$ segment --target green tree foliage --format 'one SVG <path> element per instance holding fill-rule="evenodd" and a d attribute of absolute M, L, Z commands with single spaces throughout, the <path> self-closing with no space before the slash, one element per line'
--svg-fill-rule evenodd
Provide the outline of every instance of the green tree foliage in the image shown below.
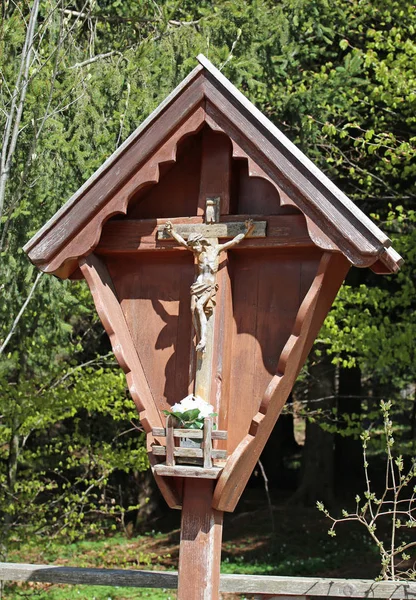
<path fill-rule="evenodd" d="M 340 2 L 296 0 L 224 0 L 137 2 L 130 0 L 77 0 L 69 4 L 60 0 L 4 1 L 0 11 L 0 130 L 2 134 L 0 204 L 1 297 L 0 430 L 0 508 L 7 531 L 19 536 L 26 526 L 44 531 L 53 524 L 53 531 L 76 531 L 85 517 L 96 528 L 100 511 L 122 515 L 134 499 L 117 493 L 119 483 L 147 466 L 140 433 L 131 424 L 135 414 L 118 369 L 108 358 L 109 347 L 93 309 L 89 293 L 81 283 L 39 278 L 20 248 L 119 145 L 195 65 L 195 56 L 202 51 L 348 194 L 387 229 L 408 263 L 399 275 L 390 279 L 354 276 L 342 292 L 321 336 L 334 356 L 347 362 L 358 361 L 370 386 L 387 382 L 399 391 L 410 382 L 415 359 L 413 345 L 415 334 L 414 292 L 415 214 L 410 203 L 414 196 L 415 168 L 414 153 L 415 55 L 414 32 L 416 17 L 412 4 L 397 0 Z"/>

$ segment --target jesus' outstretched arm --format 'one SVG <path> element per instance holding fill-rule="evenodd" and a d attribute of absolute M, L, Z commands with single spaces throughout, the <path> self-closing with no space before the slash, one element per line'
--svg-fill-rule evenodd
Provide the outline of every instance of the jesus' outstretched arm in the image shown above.
<path fill-rule="evenodd" d="M 173 228 L 173 223 L 172 225 L 171 221 L 167 221 L 164 226 L 164 230 L 172 237 L 181 245 L 188 249 L 188 250 L 193 251 L 184 238 L 177 233 Z"/>
<path fill-rule="evenodd" d="M 252 218 L 245 221 L 246 231 L 243 233 L 239 234 L 229 241 L 223 244 L 219 244 L 217 248 L 219 252 L 226 250 L 236 245 L 242 241 L 254 228 L 254 224 Z"/>

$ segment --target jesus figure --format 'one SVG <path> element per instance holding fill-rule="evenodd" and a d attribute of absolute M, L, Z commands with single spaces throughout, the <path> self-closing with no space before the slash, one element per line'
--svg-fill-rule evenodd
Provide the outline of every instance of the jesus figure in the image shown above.
<path fill-rule="evenodd" d="M 199 342 L 196 347 L 197 352 L 204 352 L 207 340 L 207 327 L 208 317 L 212 314 L 215 303 L 215 297 L 218 286 L 216 282 L 216 275 L 218 271 L 220 253 L 236 245 L 248 235 L 254 228 L 254 222 L 250 219 L 245 222 L 246 232 L 236 235 L 232 240 L 220 245 L 215 238 L 209 239 L 198 233 L 190 234 L 187 241 L 174 230 L 172 223 L 168 221 L 164 227 L 165 231 L 180 244 L 195 254 L 197 262 L 197 276 L 191 287 L 191 309 L 193 322 Z"/>

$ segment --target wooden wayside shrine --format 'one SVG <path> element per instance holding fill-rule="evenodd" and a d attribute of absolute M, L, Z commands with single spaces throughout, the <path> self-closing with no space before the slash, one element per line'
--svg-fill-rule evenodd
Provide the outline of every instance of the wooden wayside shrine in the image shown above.
<path fill-rule="evenodd" d="M 65 278 L 86 280 L 117 359 L 124 372 L 147 437 L 149 457 L 158 486 L 170 507 L 182 509 L 178 596 L 179 600 L 218 599 L 223 511 L 234 510 L 335 297 L 351 266 L 368 267 L 380 274 L 397 272 L 402 260 L 381 231 L 202 55 L 196 68 L 24 247 L 31 261 L 44 271 Z M 209 419 L 202 430 L 183 431 L 162 413 L 192 393 L 214 406 L 216 431 Z M 196 438 L 203 447 L 191 449 L 183 447 L 182 437 Z"/>

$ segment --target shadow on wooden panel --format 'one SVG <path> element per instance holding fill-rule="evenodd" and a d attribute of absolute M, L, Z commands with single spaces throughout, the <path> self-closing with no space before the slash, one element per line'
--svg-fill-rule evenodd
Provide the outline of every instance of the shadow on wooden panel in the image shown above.
<path fill-rule="evenodd" d="M 191 135 L 179 142 L 176 157 L 176 162 L 163 164 L 160 168 L 160 178 L 159 182 L 133 196 L 130 201 L 126 217 L 144 219 L 159 217 L 190 216 L 196 214 L 201 164 L 201 131 L 195 135 Z"/>
<path fill-rule="evenodd" d="M 194 277 L 194 271 L 192 255 L 180 252 L 160 255 L 147 253 L 126 256 L 121 263 L 120 258 L 107 257 L 107 263 L 129 328 L 158 408 L 162 410 L 179 401 L 188 394 L 189 376 L 189 362 L 192 340 L 191 315 L 189 308 L 189 289 Z"/>
<path fill-rule="evenodd" d="M 309 252 L 307 256 L 300 252 L 290 254 L 279 250 L 250 252 L 242 250 L 234 253 L 229 253 L 234 319 L 232 339 L 232 362 L 230 388 L 230 398 L 239 400 L 230 402 L 228 419 L 233 425 L 229 433 L 228 449 L 232 452 L 241 440 L 241 436 L 248 431 L 252 419 L 259 409 L 261 400 L 271 379 L 276 373 L 278 362 L 282 351 L 292 331 L 299 308 L 316 275 L 321 254 L 320 250 Z"/>
<path fill-rule="evenodd" d="M 158 217 L 163 218 L 197 215 L 198 194 L 201 188 L 202 139 L 206 130 L 212 131 L 206 124 L 198 133 L 187 136 L 179 142 L 175 162 L 161 164 L 159 183 L 146 186 L 130 199 L 126 219 L 136 218 L 143 219 Z M 302 214 L 292 206 L 281 206 L 280 195 L 276 185 L 261 177 L 249 174 L 249 165 L 247 160 L 243 158 L 232 158 L 232 146 L 228 137 L 221 133 L 215 132 L 212 137 L 212 144 L 217 145 L 219 155 L 228 147 L 230 161 L 232 166 L 230 212 L 237 214 L 261 214 L 266 215 L 289 214 Z M 217 176 L 221 176 L 220 169 Z"/>

